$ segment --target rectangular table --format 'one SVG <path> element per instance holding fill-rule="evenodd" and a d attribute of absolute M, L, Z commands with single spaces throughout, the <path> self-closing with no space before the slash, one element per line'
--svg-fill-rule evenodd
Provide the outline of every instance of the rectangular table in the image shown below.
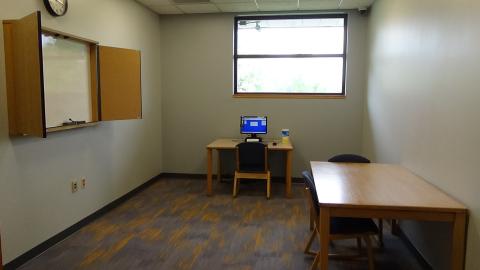
<path fill-rule="evenodd" d="M 240 139 L 217 139 L 211 143 L 206 146 L 207 150 L 207 195 L 213 195 L 212 182 L 213 150 L 217 150 L 218 155 L 217 174 L 219 180 L 221 176 L 221 168 L 220 151 L 225 150 L 234 150 L 237 144 L 238 144 L 244 141 Z M 282 151 L 286 152 L 285 173 L 286 183 L 285 196 L 289 198 L 291 195 L 291 175 L 292 157 L 293 147 L 291 143 L 283 143 L 279 141 L 276 145 L 273 145 L 273 141 L 268 142 L 268 151 Z"/>
<path fill-rule="evenodd" d="M 423 179 L 401 166 L 382 164 L 372 164 L 336 163 L 311 161 L 311 167 L 314 178 L 320 206 L 320 252 L 318 253 L 321 269 L 326 270 L 328 266 L 329 229 L 331 217 L 348 217 L 371 218 L 403 219 L 449 222 L 453 224 L 452 239 L 451 269 L 464 269 L 467 220 L 468 212 L 465 206 Z"/>

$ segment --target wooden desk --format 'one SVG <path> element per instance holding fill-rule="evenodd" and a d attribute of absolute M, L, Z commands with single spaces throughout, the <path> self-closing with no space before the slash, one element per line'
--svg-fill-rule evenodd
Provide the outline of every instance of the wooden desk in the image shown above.
<path fill-rule="evenodd" d="M 320 162 L 312 161 L 311 166 L 316 186 L 320 207 L 320 242 L 321 247 L 318 256 L 322 270 L 326 270 L 328 266 L 328 257 L 330 217 L 353 217 L 403 219 L 449 222 L 453 223 L 451 269 L 459 270 L 464 268 L 467 220 L 468 215 L 466 207 L 426 181 L 400 166 L 383 164 L 364 164 Z"/>
<path fill-rule="evenodd" d="M 217 150 L 218 156 L 217 174 L 217 178 L 220 179 L 221 175 L 221 170 L 220 151 L 225 150 L 234 150 L 237 144 L 238 144 L 244 141 L 240 139 L 217 139 L 211 143 L 206 146 L 207 150 L 207 195 L 213 195 L 212 182 L 212 169 L 213 149 Z M 273 145 L 273 142 L 268 142 L 268 151 L 285 151 L 286 153 L 285 172 L 286 184 L 286 192 L 285 197 L 290 198 L 291 196 L 291 175 L 292 157 L 293 147 L 291 143 L 284 143 L 278 142 L 277 145 Z"/>

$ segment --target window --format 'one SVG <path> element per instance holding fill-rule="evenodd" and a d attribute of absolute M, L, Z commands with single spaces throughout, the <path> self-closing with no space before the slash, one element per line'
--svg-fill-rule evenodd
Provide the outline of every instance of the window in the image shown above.
<path fill-rule="evenodd" d="M 298 15 L 276 16 L 244 16 L 235 18 L 234 65 L 234 94 L 239 96 L 247 94 L 247 96 L 258 95 L 267 95 L 345 96 L 346 49 L 347 35 L 347 14 L 329 14 L 327 15 Z"/>

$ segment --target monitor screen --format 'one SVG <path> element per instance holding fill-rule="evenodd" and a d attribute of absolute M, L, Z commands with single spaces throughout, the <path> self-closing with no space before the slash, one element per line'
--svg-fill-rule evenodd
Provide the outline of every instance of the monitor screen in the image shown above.
<path fill-rule="evenodd" d="M 265 115 L 264 117 L 258 116 L 241 116 L 240 129 L 241 133 L 244 134 L 266 134 L 267 132 L 267 118 Z"/>

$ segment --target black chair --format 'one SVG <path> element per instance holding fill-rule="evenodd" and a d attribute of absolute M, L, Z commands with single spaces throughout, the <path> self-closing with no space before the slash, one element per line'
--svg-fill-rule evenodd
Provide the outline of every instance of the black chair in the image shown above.
<path fill-rule="evenodd" d="M 378 229 L 374 222 L 371 219 L 359 218 L 331 217 L 330 222 L 330 240 L 353 239 L 357 239 L 357 245 L 360 256 L 361 250 L 361 239 L 364 239 L 367 249 L 369 268 L 370 270 L 374 270 L 374 265 L 373 250 L 370 237 L 378 233 Z M 305 171 L 302 173 L 306 189 L 306 195 L 314 214 L 314 229 L 309 239 L 304 251 L 306 254 L 315 255 L 315 258 L 313 263 L 311 269 L 317 269 L 320 257 L 319 253 L 312 252 L 310 249 L 316 235 L 320 239 L 320 230 L 319 217 L 320 211 L 319 202 L 315 186 L 314 180 L 310 172 Z M 347 258 L 346 256 L 339 254 L 329 254 L 329 256 L 336 257 Z M 349 256 L 353 258 L 358 256 Z"/>
<path fill-rule="evenodd" d="M 362 156 L 354 154 L 341 154 L 333 157 L 328 160 L 329 162 L 342 163 L 370 163 L 370 160 Z M 383 237 L 383 219 L 378 219 L 378 224 L 379 230 L 378 239 L 380 246 L 384 246 Z"/>
<path fill-rule="evenodd" d="M 362 156 L 357 155 L 353 154 L 340 154 L 342 155 L 337 155 L 329 159 L 328 162 L 351 163 L 370 163 L 370 160 Z"/>
<path fill-rule="evenodd" d="M 271 187 L 270 178 L 270 172 L 268 169 L 268 152 L 267 145 L 259 142 L 246 142 L 236 145 L 236 160 L 237 166 L 234 177 L 233 197 L 237 196 L 240 180 L 241 179 L 265 179 L 267 182 L 267 199 L 271 198 L 270 197 L 270 185 Z"/>

